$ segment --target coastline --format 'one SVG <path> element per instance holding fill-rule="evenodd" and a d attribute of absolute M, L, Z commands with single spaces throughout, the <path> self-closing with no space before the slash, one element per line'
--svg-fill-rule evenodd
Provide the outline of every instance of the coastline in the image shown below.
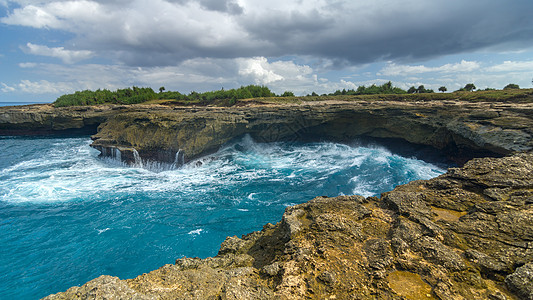
<path fill-rule="evenodd" d="M 533 291 L 519 284 L 533 268 L 533 239 L 528 232 L 533 232 L 532 194 L 533 186 L 533 112 L 533 103 L 446 101 L 408 102 L 402 101 L 317 101 L 312 103 L 284 104 L 257 104 L 229 108 L 207 107 L 177 107 L 154 104 L 150 105 L 55 108 L 47 105 L 0 109 L 0 134 L 65 134 L 74 130 L 95 133 L 93 146 L 104 154 L 119 150 L 125 163 L 135 160 L 133 149 L 143 159 L 155 161 L 174 160 L 179 149 L 183 162 L 208 153 L 234 137 L 249 133 L 260 141 L 308 138 L 311 132 L 317 138 L 333 140 L 361 136 L 380 138 L 398 138 L 415 144 L 428 145 L 454 156 L 463 167 L 450 169 L 446 174 L 432 180 L 412 182 L 383 194 L 381 198 L 354 196 L 330 198 L 319 197 L 307 203 L 288 208 L 279 224 L 266 224 L 263 230 L 241 237 L 227 237 L 216 257 L 202 260 L 186 258 L 134 279 L 120 281 L 117 277 L 102 276 L 80 287 L 74 287 L 62 294 L 51 295 L 48 299 L 69 299 L 81 296 L 155 298 L 171 297 L 204 299 L 210 297 L 259 299 L 278 298 L 294 299 L 356 296 L 362 298 L 422 297 L 442 299 L 468 298 L 472 299 L 529 297 Z M 407 293 L 402 286 L 421 293 L 414 295 Z"/>

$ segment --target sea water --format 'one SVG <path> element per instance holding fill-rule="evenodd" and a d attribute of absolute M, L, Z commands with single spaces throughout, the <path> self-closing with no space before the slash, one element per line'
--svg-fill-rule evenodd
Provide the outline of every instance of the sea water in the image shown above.
<path fill-rule="evenodd" d="M 7 106 L 19 106 L 24 105 L 41 104 L 45 104 L 49 102 L 0 102 L 0 107 Z"/>
<path fill-rule="evenodd" d="M 413 180 L 431 178 L 443 173 L 445 168 L 412 158 L 401 157 L 379 146 L 365 147 L 327 142 L 315 143 L 277 143 L 259 144 L 247 136 L 225 146 L 217 152 L 177 168 L 146 169 L 126 166 L 115 160 L 98 158 L 99 152 L 89 147 L 90 137 L 70 138 L 0 137 L 0 299 L 34 299 L 65 290 L 73 285 L 80 285 L 102 274 L 117 276 L 122 279 L 131 278 L 170 263 L 181 257 L 206 257 L 215 255 L 226 236 L 240 235 L 261 229 L 264 224 L 278 222 L 287 206 L 303 203 L 317 196 L 332 196 L 356 194 L 367 196 L 376 195 Z"/>

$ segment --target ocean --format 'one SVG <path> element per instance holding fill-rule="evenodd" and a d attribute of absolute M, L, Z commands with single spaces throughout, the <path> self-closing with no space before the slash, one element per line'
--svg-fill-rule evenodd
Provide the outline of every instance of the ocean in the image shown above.
<path fill-rule="evenodd" d="M 0 107 L 7 106 L 18 106 L 22 105 L 39 104 L 45 104 L 49 102 L 0 102 Z"/>
<path fill-rule="evenodd" d="M 277 143 L 259 144 L 248 136 L 227 144 L 217 152 L 177 168 L 147 169 L 126 166 L 115 160 L 98 158 L 99 152 L 90 147 L 90 136 L 70 138 L 18 137 L 0 137 L 0 264 L 0 299 L 35 299 L 78 285 L 104 274 L 127 279 L 172 263 L 178 258 L 215 256 L 225 237 L 244 234 L 261 229 L 264 224 L 279 222 L 286 207 L 308 201 L 317 196 L 359 195 L 374 196 L 412 180 L 433 178 L 443 173 L 446 167 L 395 154 L 380 146 L 362 146 L 355 141 L 351 145 L 328 142 L 304 143 Z"/>

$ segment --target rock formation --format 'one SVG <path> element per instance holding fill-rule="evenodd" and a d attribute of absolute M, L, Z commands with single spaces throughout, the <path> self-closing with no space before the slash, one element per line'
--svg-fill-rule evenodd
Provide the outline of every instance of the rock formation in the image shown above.
<path fill-rule="evenodd" d="M 119 148 L 123 153 L 122 158 L 131 163 L 133 155 L 126 153 L 135 149 L 144 160 L 173 162 L 179 150 L 185 162 L 218 149 L 224 143 L 243 134 L 249 134 L 258 141 L 265 142 L 295 139 L 323 139 L 339 141 L 350 141 L 359 136 L 401 139 L 414 144 L 428 145 L 446 152 L 461 162 L 473 157 L 498 154 L 504 155 L 519 151 L 533 150 L 533 104 L 477 103 L 431 101 L 417 103 L 392 101 L 369 102 L 363 101 L 341 102 L 324 101 L 290 105 L 257 105 L 246 107 L 220 108 L 174 108 L 155 107 L 134 111 L 127 111 L 114 115 L 101 125 L 97 134 L 93 136 L 93 146 L 103 152 L 104 148 Z"/>
<path fill-rule="evenodd" d="M 172 163 L 178 161 L 185 162 L 214 151 L 230 140 L 248 133 L 257 141 L 264 142 L 297 139 L 322 139 L 340 141 L 350 141 L 357 137 L 396 138 L 415 144 L 428 145 L 445 152 L 461 163 L 473 157 L 501 155 L 533 150 L 533 103 L 528 102 L 512 103 L 500 102 L 430 101 L 341 101 L 331 100 L 288 104 L 254 104 L 241 107 L 174 107 L 161 105 L 107 106 L 54 108 L 50 105 L 39 105 L 9 108 L 0 108 L 0 135 L 19 134 L 36 134 L 95 133 L 92 146 L 101 151 L 102 155 L 113 156 L 118 149 L 121 153 L 121 159 L 128 163 L 135 163 L 135 154 L 146 161 L 151 161 Z"/>
<path fill-rule="evenodd" d="M 262 231 L 239 237 L 228 237 L 222 244 L 218 255 L 210 259 L 185 258 L 133 279 L 125 280 L 105 275 L 56 295 L 50 295 L 47 299 L 409 299 L 533 299 L 533 103 L 526 101 L 513 103 L 499 102 L 431 101 L 332 101 L 280 105 L 255 103 L 244 107 L 221 108 L 211 107 L 176 107 L 153 105 L 54 108 L 48 105 L 17 108 L 0 108 L 0 134 L 95 133 L 92 146 L 100 150 L 102 155 L 118 157 L 125 162 L 149 161 L 182 163 L 215 150 L 233 138 L 246 134 L 264 142 L 297 139 L 327 139 L 345 142 L 357 137 L 395 138 L 440 149 L 461 162 L 473 157 L 498 156 L 472 159 L 460 168 L 452 168 L 445 174 L 432 180 L 411 182 L 377 197 L 346 196 L 331 198 L 318 197 L 306 203 L 287 208 L 280 223 L 265 225 Z"/>
<path fill-rule="evenodd" d="M 533 154 L 518 154 L 510 157 L 473 159 L 461 168 L 452 168 L 446 174 L 431 180 L 411 182 L 382 195 L 380 199 L 374 197 L 346 196 L 332 198 L 318 197 L 306 203 L 287 208 L 280 223 L 265 225 L 262 231 L 251 233 L 242 237 L 229 237 L 222 243 L 218 256 L 206 259 L 190 258 L 177 259 L 175 265 L 166 265 L 157 270 L 130 280 L 122 280 L 109 276 L 101 276 L 80 287 L 73 287 L 65 292 L 50 296 L 45 299 L 317 299 L 533 299 Z"/>

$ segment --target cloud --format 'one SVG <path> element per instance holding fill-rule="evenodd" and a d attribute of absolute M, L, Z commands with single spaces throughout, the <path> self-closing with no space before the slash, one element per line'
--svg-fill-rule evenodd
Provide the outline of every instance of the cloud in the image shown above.
<path fill-rule="evenodd" d="M 270 67 L 266 58 L 262 57 L 258 58 L 254 58 L 242 60 L 240 64 L 239 75 L 253 78 L 256 84 L 260 84 L 265 85 L 277 81 L 285 79 L 280 75 L 275 73 Z"/>
<path fill-rule="evenodd" d="M 64 82 L 51 82 L 46 80 L 34 81 L 26 80 L 22 80 L 17 84 L 10 86 L 4 83 L 0 83 L 2 87 L 0 90 L 5 93 L 19 92 L 33 94 L 59 94 L 68 92 L 73 90 L 71 84 Z"/>
<path fill-rule="evenodd" d="M 480 63 L 473 61 L 467 61 L 463 60 L 459 63 L 451 64 L 446 64 L 441 66 L 435 67 L 429 67 L 422 65 L 410 66 L 412 65 L 399 65 L 394 63 L 390 63 L 385 67 L 377 73 L 377 75 L 390 76 L 409 76 L 417 74 L 428 73 L 433 72 L 448 73 L 471 72 L 480 68 Z"/>
<path fill-rule="evenodd" d="M 73 35 L 72 43 L 78 46 L 71 51 L 92 51 L 97 56 L 108 58 L 132 66 L 164 66 L 198 58 L 228 59 L 262 57 L 309 56 L 334 62 L 332 68 L 343 68 L 348 65 L 371 63 L 377 61 L 394 61 L 400 63 L 425 60 L 435 57 L 494 47 L 516 50 L 533 47 L 533 20 L 530 16 L 533 6 L 531 0 L 516 0 L 509 2 L 494 0 L 465 1 L 461 0 L 441 0 L 429 1 L 415 0 L 393 1 L 388 0 L 362 1 L 340 0 L 336 1 L 316 0 L 283 1 L 221 0 L 111 0 L 29 1 L 18 0 L 19 7 L 8 11 L 8 15 L 0 20 L 4 24 L 61 30 Z"/>
<path fill-rule="evenodd" d="M 95 54 L 91 51 L 85 50 L 67 50 L 62 47 L 49 48 L 49 47 L 42 45 L 36 45 L 28 42 L 25 49 L 28 53 L 36 55 L 47 56 L 61 59 L 64 63 L 71 64 L 83 60 L 90 58 Z M 26 65 L 26 67 L 30 65 Z"/>
<path fill-rule="evenodd" d="M 7 85 L 4 83 L 0 83 L 2 87 L 0 90 L 5 93 L 14 92 L 16 89 L 12 87 Z"/>
<path fill-rule="evenodd" d="M 72 89 L 72 87 L 67 83 L 61 82 L 57 82 L 53 83 L 46 80 L 34 81 L 26 80 L 22 80 L 18 85 L 18 89 L 24 93 L 41 94 L 52 94 L 63 93 Z"/>
<path fill-rule="evenodd" d="M 529 71 L 529 72 L 533 71 L 533 61 L 506 61 L 501 64 L 496 65 L 487 69 L 488 71 L 493 72 L 510 72 L 525 71 Z"/>

